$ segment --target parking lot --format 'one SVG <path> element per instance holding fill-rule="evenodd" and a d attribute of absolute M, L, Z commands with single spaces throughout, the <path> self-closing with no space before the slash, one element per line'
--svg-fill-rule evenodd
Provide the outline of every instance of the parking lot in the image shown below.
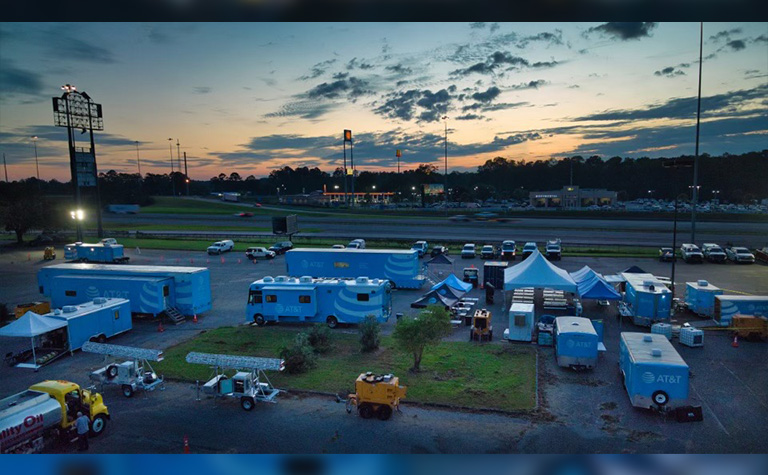
<path fill-rule="evenodd" d="M 552 452 L 765 452 L 768 448 L 768 343 L 744 342 L 734 349 L 726 332 L 707 331 L 704 348 L 689 348 L 673 343 L 691 369 L 691 402 L 703 406 L 704 422 L 683 424 L 632 408 L 617 372 L 619 332 L 624 331 L 646 331 L 616 318 L 615 306 L 599 307 L 592 302 L 584 302 L 584 316 L 604 319 L 606 353 L 601 356 L 596 371 L 577 373 L 556 367 L 552 347 L 539 347 L 539 372 L 540 410 L 522 416 L 452 411 L 406 406 L 402 415 L 387 423 L 364 421 L 346 414 L 341 405 L 325 397 L 284 395 L 276 406 L 262 406 L 245 417 L 237 404 L 207 400 L 196 402 L 188 383 L 169 383 L 166 391 L 126 400 L 114 390 L 104 395 L 114 418 L 104 437 L 90 444 L 96 452 L 180 452 L 182 435 L 189 434 L 194 451 L 206 452 Z M 161 334 L 155 321 L 135 321 L 133 330 L 110 341 L 115 344 L 165 349 L 210 328 L 246 323 L 245 307 L 248 284 L 257 278 L 285 274 L 284 257 L 252 263 L 239 253 L 210 258 L 202 252 L 132 250 L 126 251 L 134 264 L 205 266 L 210 268 L 214 310 L 200 317 L 198 324 L 167 325 Z M 729 292 L 763 294 L 768 288 L 768 269 L 764 265 L 704 264 L 691 265 L 678 262 L 676 276 L 679 297 L 686 281 L 705 279 Z M 35 372 L 3 366 L 0 370 L 1 397 L 18 391 L 42 379 L 67 379 L 86 385 L 88 372 L 102 364 L 101 356 L 75 353 Z M 39 299 L 35 273 L 43 264 L 41 250 L 15 251 L 0 253 L 0 301 L 14 304 Z M 612 274 L 634 265 L 656 275 L 670 277 L 671 264 L 649 259 L 566 257 L 555 264 L 571 272 L 587 264 L 598 273 Z M 499 292 L 493 305 L 484 305 L 484 291 L 477 289 L 470 293 L 493 313 L 494 334 L 500 336 L 507 325 Z M 398 290 L 393 292 L 393 312 L 411 313 L 410 304 L 423 292 Z M 482 269 L 482 260 L 453 257 L 453 272 L 460 277 L 464 268 L 473 265 Z M 456 329 L 450 339 L 463 340 L 468 337 L 465 326 Z M 4 355 L 12 342 L 0 338 L 0 350 Z M 164 429 L 159 433 L 147 429 L 147 421 Z M 394 317 L 383 326 L 387 333 L 395 326 Z M 497 337 L 492 344 L 510 344 Z M 378 424 L 374 432 L 369 424 Z"/>

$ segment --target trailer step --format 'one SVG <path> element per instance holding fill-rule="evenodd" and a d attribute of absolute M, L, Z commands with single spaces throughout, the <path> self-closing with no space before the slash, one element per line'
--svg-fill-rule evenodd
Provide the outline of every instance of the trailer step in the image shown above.
<path fill-rule="evenodd" d="M 168 307 L 164 310 L 164 314 L 176 325 L 183 324 L 186 320 L 185 316 L 179 312 L 179 310 L 174 307 Z"/>

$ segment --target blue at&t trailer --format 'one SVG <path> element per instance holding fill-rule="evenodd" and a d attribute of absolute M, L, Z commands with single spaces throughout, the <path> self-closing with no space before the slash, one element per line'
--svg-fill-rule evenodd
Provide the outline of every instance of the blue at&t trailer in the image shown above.
<path fill-rule="evenodd" d="M 710 318 L 714 317 L 715 295 L 723 295 L 723 290 L 710 284 L 705 280 L 699 280 L 696 282 L 687 282 L 686 286 L 685 301 L 687 308 L 696 314 Z"/>
<path fill-rule="evenodd" d="M 156 315 L 166 309 L 175 308 L 181 315 L 190 316 L 210 311 L 212 304 L 210 273 L 207 268 L 178 266 L 115 265 L 77 263 L 52 265 L 41 268 L 38 272 L 38 283 L 40 293 L 58 302 L 62 300 L 68 304 L 73 302 L 82 303 L 97 297 L 121 297 L 130 299 L 132 313 Z M 165 306 L 162 310 L 158 311 L 159 306 Z"/>
<path fill-rule="evenodd" d="M 768 316 L 768 296 L 744 295 L 715 295 L 714 318 L 720 326 L 729 327 L 732 323 L 733 317 L 738 314 L 752 316 Z"/>
<path fill-rule="evenodd" d="M 621 332 L 620 344 L 619 367 L 632 405 L 636 407 L 668 410 L 686 405 L 689 394 L 689 367 L 664 335 L 627 332 Z"/>
<path fill-rule="evenodd" d="M 391 313 L 392 298 L 390 285 L 387 280 L 362 277 L 354 279 L 338 279 L 330 278 L 318 279 L 307 276 L 299 278 L 280 276 L 274 278 L 266 277 L 252 283 L 249 288 L 248 301 L 246 308 L 246 321 L 262 325 L 268 322 L 324 322 L 334 329 L 339 323 L 357 324 L 364 320 L 366 316 L 372 315 L 380 322 L 387 321 Z"/>
<path fill-rule="evenodd" d="M 116 263 L 124 263 L 128 262 L 130 258 L 124 255 L 124 249 L 123 245 L 98 243 L 91 244 L 87 243 L 78 242 L 65 245 L 65 260 L 79 262 Z"/>
<path fill-rule="evenodd" d="M 622 277 L 626 280 L 626 284 L 623 301 L 630 313 L 634 324 L 640 326 L 650 327 L 655 322 L 669 322 L 672 302 L 671 292 L 664 283 L 651 274 L 621 273 Z"/>
<path fill-rule="evenodd" d="M 297 276 L 356 278 L 360 276 L 389 280 L 394 288 L 411 289 L 418 289 L 422 287 L 426 278 L 422 273 L 417 250 L 379 250 L 357 249 L 302 249 L 289 250 L 285 255 L 288 275 Z"/>
<path fill-rule="evenodd" d="M 583 369 L 592 369 L 596 367 L 598 356 L 598 335 L 589 318 L 570 316 L 555 317 L 553 333 L 556 360 L 559 366 L 578 370 Z"/>
<path fill-rule="evenodd" d="M 66 343 L 64 347 L 71 352 L 81 348 L 86 341 L 96 341 L 103 342 L 114 336 L 132 329 L 132 324 L 129 300 L 123 299 L 117 299 L 97 298 L 92 301 L 78 305 L 66 306 L 44 315 L 44 317 L 66 322 Z"/>

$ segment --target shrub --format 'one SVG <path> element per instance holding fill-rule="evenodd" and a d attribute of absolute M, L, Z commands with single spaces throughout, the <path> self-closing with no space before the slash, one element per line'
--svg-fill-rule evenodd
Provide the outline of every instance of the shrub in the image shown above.
<path fill-rule="evenodd" d="M 298 374 L 303 373 L 316 366 L 317 362 L 317 357 L 312 346 L 309 343 L 309 339 L 307 333 L 298 333 L 291 347 L 284 347 L 280 352 L 280 357 L 284 360 L 285 370 L 288 374 Z"/>
<path fill-rule="evenodd" d="M 359 326 L 359 339 L 362 352 L 370 352 L 379 348 L 380 342 L 380 324 L 374 315 L 368 315 Z"/>
<path fill-rule="evenodd" d="M 417 318 L 406 317 L 399 320 L 396 325 L 393 333 L 393 337 L 397 346 L 413 355 L 414 364 L 410 371 L 419 372 L 422 358 L 425 348 L 439 344 L 443 337 L 450 335 L 452 331 L 449 314 L 443 306 L 430 306 L 420 312 Z"/>
<path fill-rule="evenodd" d="M 331 330 L 326 326 L 322 324 L 315 324 L 310 330 L 307 336 L 309 345 L 313 348 L 316 353 L 324 354 L 329 352 L 332 348 L 331 337 Z"/>

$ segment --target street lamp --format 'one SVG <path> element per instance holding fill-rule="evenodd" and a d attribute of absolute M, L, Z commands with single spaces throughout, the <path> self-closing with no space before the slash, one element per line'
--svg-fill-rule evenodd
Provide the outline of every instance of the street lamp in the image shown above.
<path fill-rule="evenodd" d="M 31 138 L 33 142 L 34 146 L 35 156 L 36 170 L 38 183 L 38 187 L 39 185 L 40 178 L 38 160 L 38 154 L 36 145 L 38 138 L 38 136 L 32 136 Z"/>
<path fill-rule="evenodd" d="M 135 141 L 137 158 L 138 172 L 140 176 L 140 181 L 141 179 L 141 174 L 140 160 L 139 151 L 139 141 Z"/>
<path fill-rule="evenodd" d="M 76 241 L 81 242 L 83 241 L 83 237 L 81 225 L 84 218 L 84 212 L 81 208 L 76 210 L 72 210 L 70 213 L 71 218 L 75 221 L 76 229 Z"/>

